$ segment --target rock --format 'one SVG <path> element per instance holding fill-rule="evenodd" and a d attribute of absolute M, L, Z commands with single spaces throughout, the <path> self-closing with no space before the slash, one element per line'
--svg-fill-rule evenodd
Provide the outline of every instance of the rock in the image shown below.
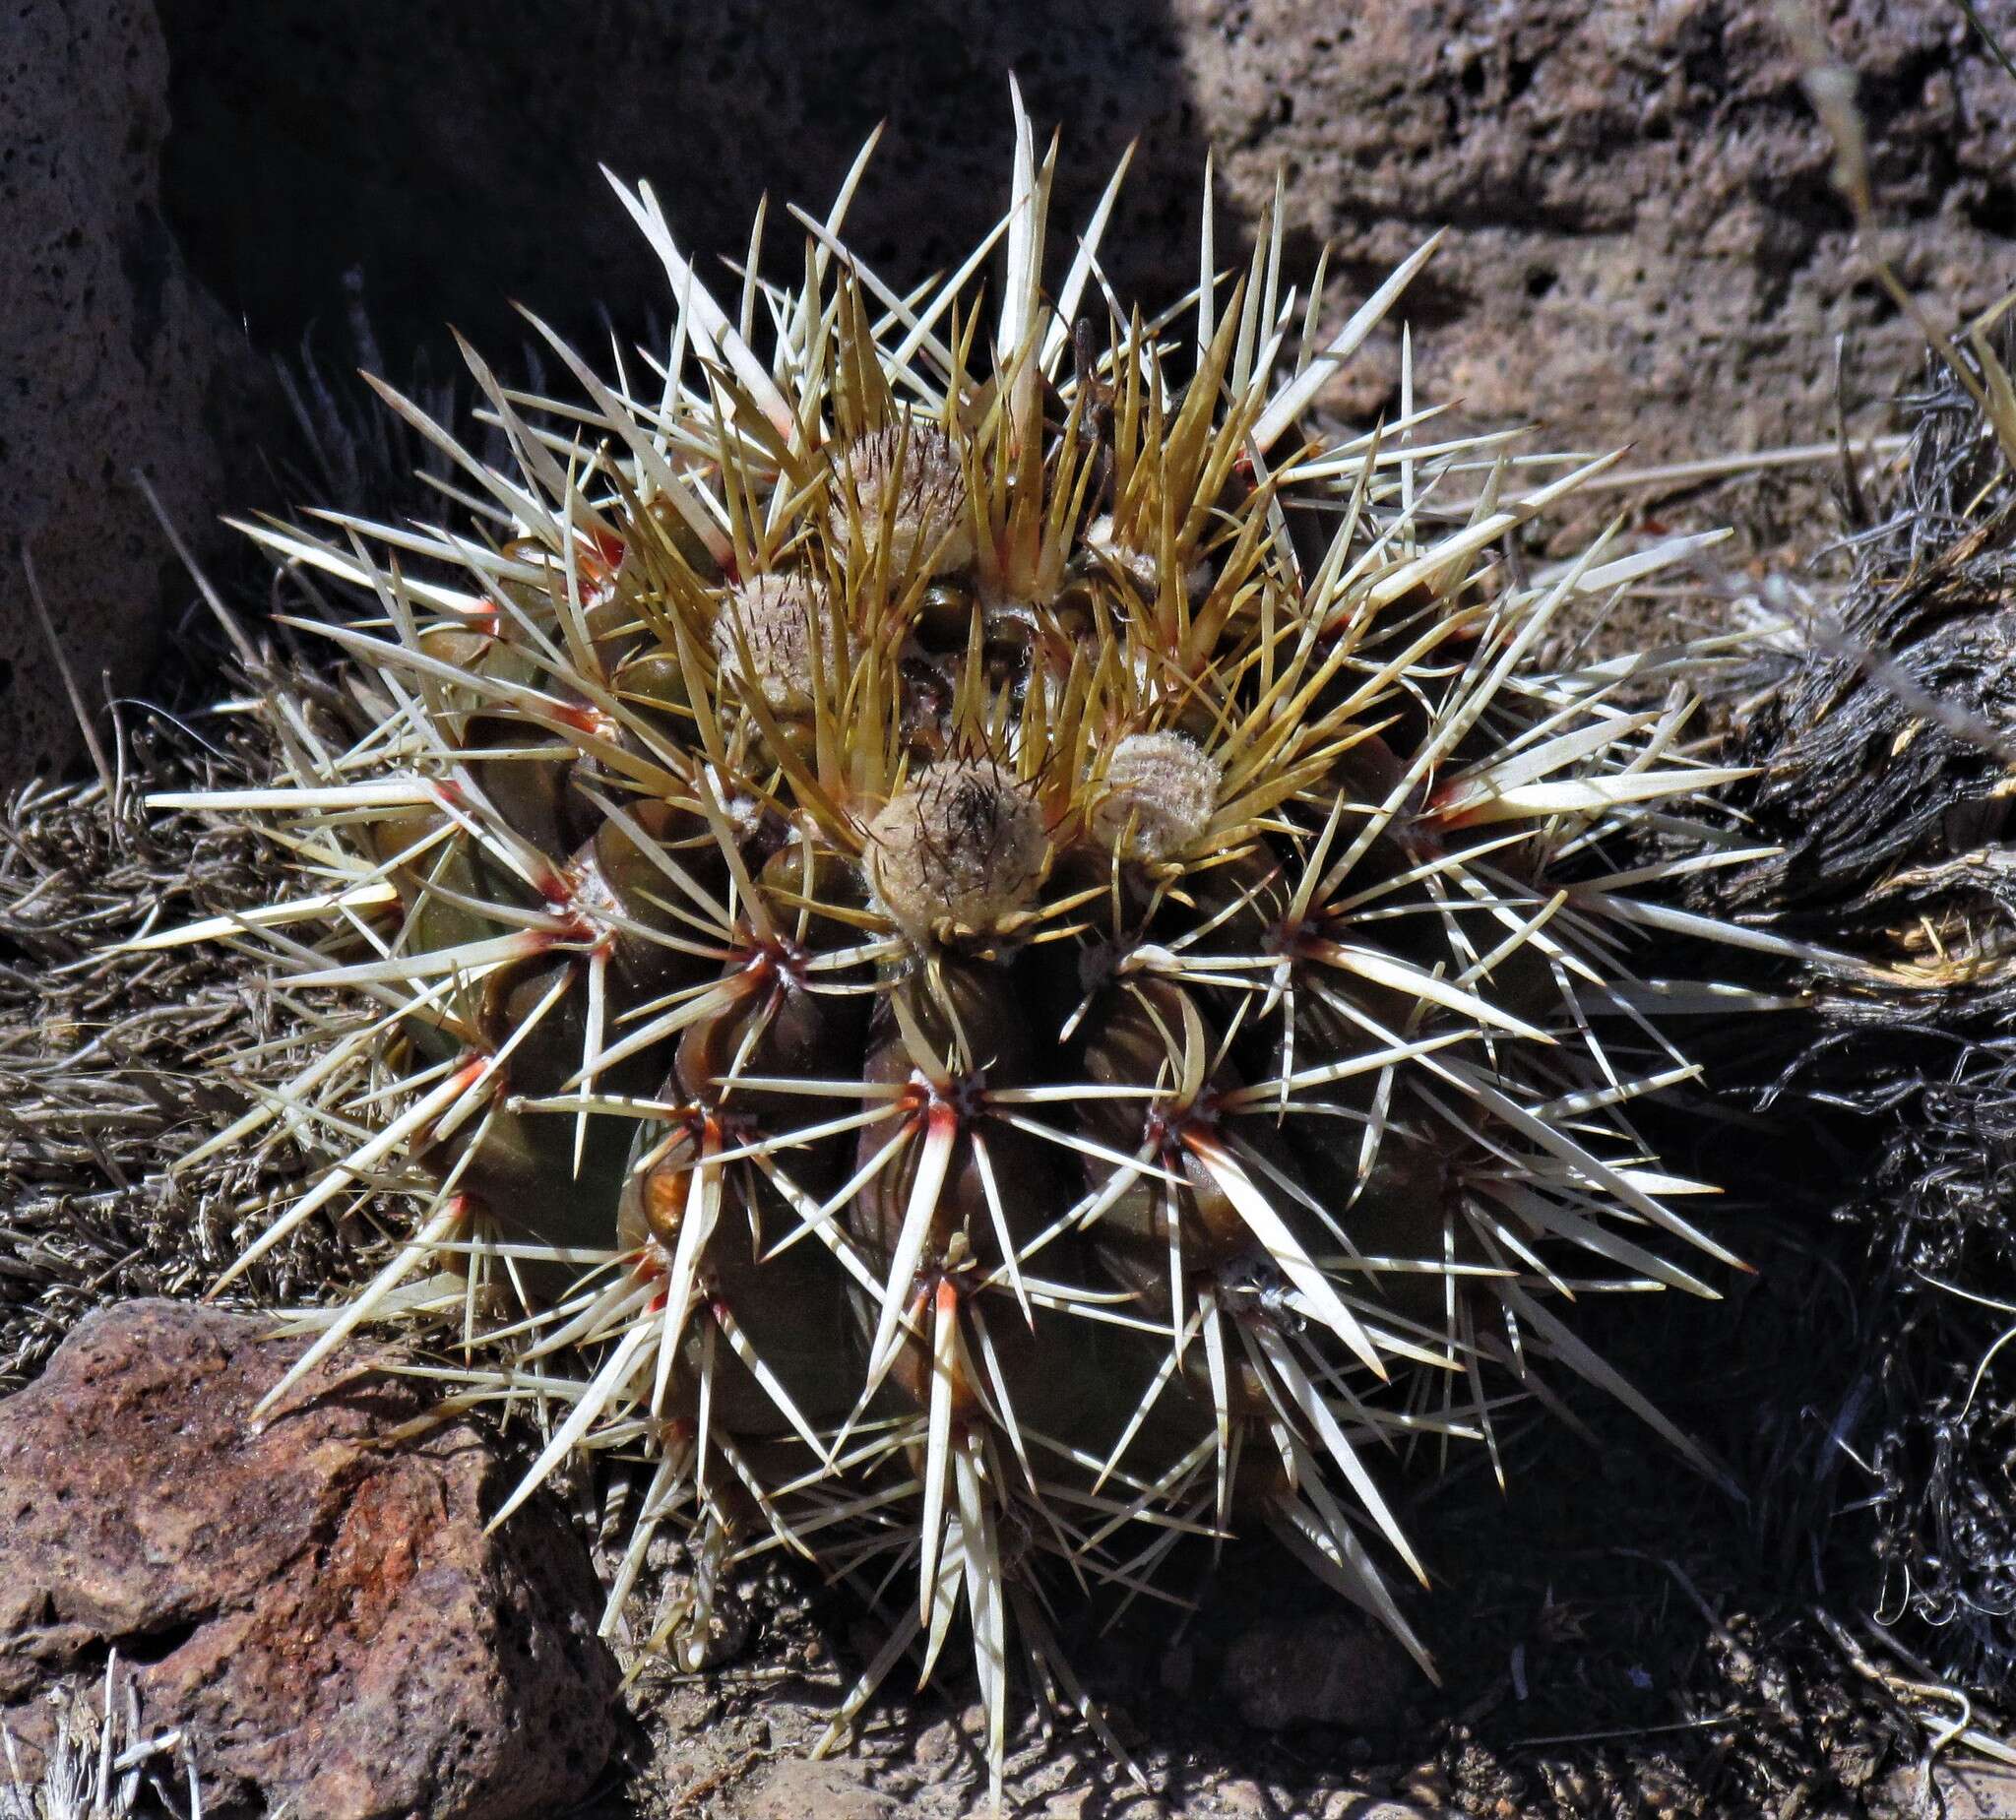
<path fill-rule="evenodd" d="M 61 640 L 88 703 L 100 705 L 107 671 L 115 694 L 142 687 L 158 653 L 164 584 L 178 572 L 155 518 L 129 476 L 136 468 L 150 475 L 169 515 L 189 538 L 200 541 L 228 498 L 224 445 L 238 442 L 258 382 L 250 349 L 216 303 L 189 280 L 158 208 L 158 163 L 166 132 L 167 51 L 149 0 L 27 0 L 9 9 L 0 92 L 0 219 L 6 221 L 7 258 L 0 262 L 0 789 L 83 752 L 73 712 L 31 605 L 21 556 L 27 540 Z"/>
<path fill-rule="evenodd" d="M 1417 372 L 1427 396 L 1460 399 L 1474 420 L 1541 419 L 1572 446 L 1633 445 L 1641 462 L 1824 438 L 1831 433 L 1834 336 L 1853 336 L 1850 405 L 1888 393 L 1917 367 L 1922 338 L 1878 292 L 1858 262 L 1849 215 L 1828 184 L 1832 150 L 1800 88 L 1801 67 L 1767 0 L 1428 0 L 1411 6 L 1337 9 L 1316 25 L 1296 0 L 1176 0 L 1194 107 L 1233 199 L 1250 216 L 1284 168 L 1293 243 L 1334 242 L 1345 271 L 1359 279 L 1402 258 L 1436 224 L 1453 228 L 1412 299 Z M 1857 69 L 1891 257 L 1943 321 L 1991 303 L 2011 282 L 2016 90 L 1955 9 L 1934 0 L 1830 0 L 1818 10 L 1837 53 Z"/>
<path fill-rule="evenodd" d="M 2016 1820 L 2016 1775 L 2010 1768 L 1976 1759 L 1962 1763 L 1944 1762 L 1934 1768 L 1935 1802 L 1927 1802 L 1922 1797 L 1923 1780 L 1916 1769 L 1900 1772 L 1892 1779 L 1896 1812 L 1942 1811 L 1948 1820 Z"/>
<path fill-rule="evenodd" d="M 110 1648 L 131 1664 L 148 1727 L 188 1726 L 198 1739 L 208 1812 L 281 1803 L 327 1820 L 387 1815 L 500 1819 L 555 1813 L 588 1793 L 615 1740 L 617 1669 L 594 1631 L 600 1597 L 583 1546 L 557 1520 L 529 1506 L 495 1537 L 483 1535 L 484 1516 L 510 1487 L 509 1472 L 474 1429 L 454 1421 L 405 1441 L 387 1437 L 423 1406 L 410 1385 L 372 1373 L 372 1354 L 340 1351 L 254 1428 L 251 1410 L 302 1348 L 258 1319 L 170 1301 L 134 1301 L 94 1314 L 71 1335 L 37 1382 L 0 1405 L 0 1721 L 32 1743 L 45 1702 L 32 1696 L 61 1675 L 98 1669 Z"/>
<path fill-rule="evenodd" d="M 786 1757 L 773 1762 L 745 1788 L 737 1790 L 737 1811 L 752 1820 L 884 1820 L 895 1811 L 892 1802 L 863 1784 L 861 1766 L 844 1761 L 814 1761 Z"/>
<path fill-rule="evenodd" d="M 604 191 L 595 163 L 655 181 L 679 234 L 700 254 L 741 257 L 758 195 L 770 194 L 770 256 L 788 272 L 797 256 L 787 200 L 824 212 L 867 132 L 888 125 L 847 226 L 864 256 L 904 280 L 952 267 L 1005 208 L 1010 131 L 1004 75 L 1016 71 L 1040 134 L 1064 132 L 1052 220 L 1082 221 L 1127 142 L 1141 142 L 1103 255 L 1117 291 L 1153 307 L 1193 282 L 1204 153 L 1217 153 L 1222 261 L 1286 176 L 1289 276 L 1306 281 L 1323 242 L 1334 242 L 1338 312 L 1439 224 L 1453 229 L 1409 305 L 1422 388 L 1495 423 L 1538 415 L 1570 446 L 1632 444 L 1644 462 L 1829 435 L 1834 335 L 1854 333 L 1850 404 L 1887 392 L 1916 365 L 1920 338 L 1857 266 L 1848 215 L 1828 186 L 1829 150 L 1768 0 L 1450 0 L 1310 11 L 1300 0 L 1143 0 L 971 9 L 943 0 L 827 9 L 780 8 L 755 0 L 612 0 L 587 14 L 563 0 L 524 0 L 504 26 L 452 0 L 160 0 L 175 67 L 169 208 L 199 271 L 280 347 L 339 315 L 344 274 L 356 271 L 393 357 L 451 319 L 504 352 L 524 338 L 502 299 L 516 295 L 599 345 L 598 306 L 629 330 L 666 309 L 662 275 Z M 2016 223 L 2016 90 L 1949 0 L 1828 0 L 1825 29 L 1859 73 L 1877 186 L 1899 270 L 1946 316 L 1989 303 L 2009 282 Z M 1338 380 L 1331 402 L 1358 418 L 1394 406 L 1399 348 L 1383 340 Z"/>
<path fill-rule="evenodd" d="M 1067 123 L 1055 219 L 1076 221 L 1089 212 L 1130 136 L 1145 136 L 1107 270 L 1119 290 L 1195 282 L 1195 227 L 1205 149 L 1184 99 L 1186 41 L 1164 0 L 970 8 L 951 0 L 905 0 L 874 6 L 783 8 L 749 0 L 695 7 L 673 0 L 519 0 L 506 15 L 446 0 L 408 0 L 393 20 L 376 0 L 159 0 L 174 72 L 168 172 L 171 219 L 197 269 L 272 347 L 289 349 L 312 325 L 327 348 L 340 345 L 344 275 L 354 271 L 391 363 L 422 338 L 460 369 L 441 328 L 448 321 L 503 351 L 526 338 L 506 299 L 516 297 L 605 353 L 597 308 L 605 304 L 628 336 L 668 303 L 663 271 L 608 192 L 597 164 L 654 181 L 677 233 L 705 256 L 709 282 L 723 276 L 714 254 L 743 257 L 758 197 L 769 193 L 769 253 L 785 272 L 801 272 L 801 231 L 783 205 L 797 202 L 822 216 L 869 133 L 888 125 L 848 220 L 848 238 L 880 268 L 913 278 L 955 267 L 1005 210 L 1013 137 L 1006 79 L 1014 71 L 1039 117 Z"/>
<path fill-rule="evenodd" d="M 1388 1727 L 1400 1717 L 1418 1672 L 1388 1633 L 1350 1612 L 1334 1611 L 1307 1618 L 1267 1619 L 1242 1633 L 1227 1651 L 1222 1686 L 1245 1725 L 1274 1732 L 1301 1725 L 1327 1725 L 1360 1732 Z"/>
<path fill-rule="evenodd" d="M 1099 1811 L 1102 1804 L 1100 1790 L 1088 1786 L 1080 1786 L 1049 1794 L 1040 1812 L 1040 1820 L 1088 1820 Z"/>

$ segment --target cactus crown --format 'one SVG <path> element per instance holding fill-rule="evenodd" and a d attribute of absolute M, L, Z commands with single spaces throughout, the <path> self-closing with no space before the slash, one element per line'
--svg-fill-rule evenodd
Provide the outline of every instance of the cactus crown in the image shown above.
<path fill-rule="evenodd" d="M 1057 1580 L 1165 1597 L 1177 1544 L 1264 1526 L 1421 1658 L 1379 1558 L 1421 1573 L 1372 1465 L 1397 1444 L 1487 1444 L 1506 1399 L 1554 1368 L 1590 1376 L 1659 1419 L 1565 1325 L 1560 1297 L 1607 1287 L 1705 1287 L 1670 1252 L 1727 1256 L 1668 1205 L 1696 1186 L 1661 1173 L 1625 1118 L 1633 1098 L 1686 1075 L 1623 960 L 1636 928 L 1672 926 L 1609 845 L 1646 816 L 1666 831 L 1719 776 L 1683 754 L 1685 651 L 1543 674 L 1530 654 L 1571 596 L 1623 588 L 1686 546 L 1516 580 L 1491 551 L 1592 469 L 1528 489 L 1499 440 L 1428 441 L 1424 409 L 1369 435 L 1323 442 L 1298 427 L 1324 380 L 1384 315 L 1431 250 L 1424 246 L 1326 340 L 1322 282 L 1304 305 L 1281 285 L 1278 220 L 1241 275 L 1152 320 L 1101 296 L 1097 214 L 1053 294 L 1043 288 L 1048 185 L 1020 106 L 1004 278 L 989 311 L 968 269 L 903 296 L 841 246 L 843 204 L 811 229 L 798 287 L 747 278 L 731 314 L 679 255 L 649 186 L 617 193 L 664 261 L 678 309 L 671 343 L 603 378 L 548 331 L 580 402 L 529 400 L 470 360 L 515 464 L 487 466 L 385 390 L 467 472 L 460 528 L 255 529 L 303 580 L 334 575 L 363 607 L 309 620 L 354 660 L 350 729 L 281 705 L 285 777 L 210 802 L 278 817 L 308 889 L 244 918 L 299 986 L 346 987 L 358 1006 L 315 1068 L 232 1134 L 281 1114 L 329 1134 L 333 1163 L 250 1247 L 396 1182 L 413 1195 L 413 1230 L 301 1364 L 370 1318 L 432 1329 L 468 1398 L 535 1397 L 551 1438 L 519 1497 L 579 1445 L 647 1462 L 650 1485 L 610 1623 L 660 1523 L 688 1525 L 706 1562 L 778 1547 L 910 1590 L 893 1640 L 835 1720 L 838 1736 L 906 1646 L 933 1661 L 962 1611 L 971 1631 L 999 1784 L 1011 1640 L 1077 1698 L 1047 1613 Z"/>

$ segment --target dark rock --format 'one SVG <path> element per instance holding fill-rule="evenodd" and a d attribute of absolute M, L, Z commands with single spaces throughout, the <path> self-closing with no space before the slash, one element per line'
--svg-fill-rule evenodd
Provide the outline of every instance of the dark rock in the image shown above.
<path fill-rule="evenodd" d="M 1246 1725 L 1270 1732 L 1306 1725 L 1331 1726 L 1353 1731 L 1377 1731 L 1399 1720 L 1418 1675 L 1390 1635 L 1368 1622 L 1347 1612 L 1327 1612 L 1313 1617 L 1265 1620 L 1242 1633 L 1227 1651 L 1222 1688 Z"/>
<path fill-rule="evenodd" d="M 670 308 L 662 269 L 609 193 L 597 165 L 654 181 L 677 234 L 704 254 L 744 255 L 758 197 L 770 194 L 769 255 L 781 274 L 801 275 L 802 231 L 784 209 L 795 202 L 821 215 L 877 123 L 888 127 L 847 222 L 848 239 L 878 269 L 912 278 L 955 267 L 1006 210 L 1013 136 L 1007 77 L 1016 72 L 1044 134 L 1060 119 L 1068 135 L 1053 214 L 1060 226 L 1084 219 L 1131 136 L 1144 138 L 1107 269 L 1120 290 L 1195 282 L 1195 236 L 1204 150 L 1184 98 L 1189 43 L 1164 0 L 970 8 L 952 0 L 786 8 L 749 0 L 700 7 L 669 0 L 520 0 L 505 13 L 445 0 L 411 0 L 393 16 L 373 0 L 159 0 L 174 66 L 169 215 L 197 269 L 268 345 L 286 350 L 313 325 L 325 348 L 343 345 L 345 280 L 352 271 L 393 367 L 422 338 L 458 368 L 444 321 L 502 350 L 525 339 L 512 296 L 606 352 L 596 312 L 604 305 L 628 336 Z"/>
<path fill-rule="evenodd" d="M 189 280 L 158 208 L 159 157 L 167 131 L 167 54 L 149 0 L 29 0 L 8 10 L 0 85 L 0 218 L 6 220 L 7 257 L 0 261 L 0 788 L 72 760 L 83 748 L 71 707 L 31 605 L 21 558 L 27 542 L 69 661 L 89 703 L 143 686 L 158 651 L 164 585 L 175 572 L 168 545 L 130 475 L 145 471 L 179 529 L 200 539 L 232 495 L 226 447 L 240 445 L 263 380 L 248 346 L 216 303 Z"/>
<path fill-rule="evenodd" d="M 32 1743 L 46 1703 L 32 1696 L 60 1676 L 99 1670 L 110 1648 L 131 1664 L 149 1726 L 188 1726 L 198 1738 L 208 1811 L 281 1802 L 329 1820 L 381 1815 L 512 1817 L 552 1814 L 587 1793 L 614 1743 L 616 1668 L 594 1629 L 599 1595 L 583 1546 L 559 1522 L 530 1506 L 493 1538 L 482 1525 L 511 1483 L 508 1471 L 472 1427 L 449 1421 L 414 1439 L 391 1436 L 423 1408 L 410 1385 L 374 1372 L 372 1355 L 351 1350 L 327 1361 L 255 1427 L 250 1412 L 302 1349 L 258 1319 L 164 1300 L 111 1307 L 81 1324 L 36 1383 L 0 1405 L 0 1720 Z"/>
<path fill-rule="evenodd" d="M 151 659 L 167 551 L 126 476 L 148 469 L 179 525 L 196 531 L 251 484 L 223 468 L 250 440 L 225 422 L 254 384 L 210 287 L 270 350 L 291 351 L 312 329 L 332 369 L 377 352 L 341 324 L 358 295 L 381 327 L 384 360 L 402 380 L 452 319 L 504 357 L 526 335 L 506 300 L 521 296 L 581 341 L 601 345 L 600 311 L 639 333 L 669 301 L 649 250 L 605 192 L 597 163 L 657 183 L 678 233 L 701 255 L 741 257 L 757 197 L 770 194 L 772 269 L 796 261 L 787 200 L 823 212 L 867 132 L 888 127 L 848 227 L 862 255 L 903 281 L 955 262 L 1005 207 L 1011 69 L 1040 125 L 1065 134 L 1054 206 L 1060 256 L 1129 140 L 1140 146 L 1103 259 L 1119 292 L 1155 303 L 1193 282 L 1200 168 L 1217 153 L 1223 263 L 1285 174 L 1289 277 L 1304 281 L 1331 242 L 1340 308 L 1437 224 L 1454 230 L 1409 303 L 1423 395 L 1461 400 L 1468 422 L 1541 418 L 1558 443 L 1634 446 L 1644 462 L 1827 436 L 1836 335 L 1852 335 L 1851 411 L 1885 392 L 1916 355 L 1919 335 L 1865 275 L 1827 174 L 1831 157 L 1768 0 L 1449 0 L 1311 13 L 1296 0 L 1145 0 L 967 9 L 945 0 L 836 8 L 528 0 L 504 14 L 442 0 L 32 0 L 11 20 L 0 110 L 10 127 L 0 185 L 11 233 L 0 310 L 0 777 L 74 755 L 70 714 L 27 606 L 18 554 L 28 536 L 87 695 L 136 686 Z M 2008 285 L 2016 227 L 2016 90 L 1948 0 L 1830 0 L 1825 29 L 1860 77 L 1887 251 L 1936 315 L 1974 311 Z M 1398 346 L 1382 340 L 1339 377 L 1329 403 L 1358 419 L 1394 406 Z"/>

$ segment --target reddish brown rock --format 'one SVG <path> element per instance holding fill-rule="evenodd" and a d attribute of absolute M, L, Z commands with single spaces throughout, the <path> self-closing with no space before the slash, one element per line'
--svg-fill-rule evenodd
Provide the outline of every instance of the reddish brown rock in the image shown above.
<path fill-rule="evenodd" d="M 291 1811 L 328 1820 L 398 1815 L 499 1819 L 554 1813 L 587 1793 L 614 1744 L 616 1667 L 593 1631 L 599 1596 L 583 1546 L 559 1522 L 530 1506 L 496 1537 L 483 1536 L 484 1516 L 509 1488 L 508 1471 L 472 1427 L 450 1422 L 413 1441 L 384 1439 L 422 1407 L 410 1387 L 373 1372 L 371 1355 L 344 1352 L 309 1377 L 256 1429 L 250 1412 L 301 1349 L 257 1319 L 167 1301 L 139 1301 L 104 1310 L 79 1326 L 35 1384 L 0 1405 L 0 1721 L 33 1740 L 41 1688 L 70 1672 L 97 1669 L 110 1647 L 131 1663 L 149 1726 L 187 1726 L 198 1738 L 208 1811 L 291 1799 Z"/>

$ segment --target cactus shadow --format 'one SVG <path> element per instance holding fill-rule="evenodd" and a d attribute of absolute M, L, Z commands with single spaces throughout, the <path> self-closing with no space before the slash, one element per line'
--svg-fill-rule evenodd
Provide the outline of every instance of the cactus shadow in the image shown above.
<path fill-rule="evenodd" d="M 1129 182 L 1106 238 L 1106 268 L 1118 295 L 1166 300 L 1193 282 L 1203 147 L 1185 78 L 1184 48 L 1166 0 L 1123 0 L 1096 8 L 1055 0 L 970 10 L 945 0 L 797 9 L 742 0 L 696 8 L 668 0 L 525 0 L 501 12 L 437 1 L 393 9 L 355 0 L 161 0 L 172 77 L 163 205 L 193 269 L 269 349 L 290 351 L 361 292 L 392 372 L 429 347 L 446 352 L 445 321 L 494 348 L 524 338 L 508 299 L 521 299 L 569 335 L 594 345 L 603 311 L 626 331 L 664 299 L 664 276 L 606 189 L 597 165 L 652 181 L 704 275 L 745 255 L 758 198 L 770 198 L 766 270 L 790 278 L 802 236 L 786 204 L 825 212 L 868 134 L 886 122 L 877 157 L 849 219 L 850 243 L 894 282 L 954 268 L 1005 209 L 1013 132 L 1006 77 L 1015 72 L 1040 134 L 1064 129 L 1052 215 L 1064 253 L 1129 141 L 1140 141 Z M 1221 223 L 1221 257 L 1236 252 L 1238 223 Z"/>

